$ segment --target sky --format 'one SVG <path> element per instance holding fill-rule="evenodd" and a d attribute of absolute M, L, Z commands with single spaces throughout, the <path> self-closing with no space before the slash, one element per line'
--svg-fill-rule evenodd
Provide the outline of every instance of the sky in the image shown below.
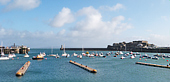
<path fill-rule="evenodd" d="M 125 41 L 126 42 L 130 42 L 138 40 L 145 40 L 158 46 L 170 46 L 170 0 L 0 0 L 0 41 L 2 41 L 4 46 L 9 46 L 14 44 L 19 45 L 25 45 L 31 48 L 49 48 L 51 47 L 56 48 L 60 48 L 62 44 L 66 47 L 79 48 L 83 47 L 96 48 L 105 48 L 109 45 Z"/>

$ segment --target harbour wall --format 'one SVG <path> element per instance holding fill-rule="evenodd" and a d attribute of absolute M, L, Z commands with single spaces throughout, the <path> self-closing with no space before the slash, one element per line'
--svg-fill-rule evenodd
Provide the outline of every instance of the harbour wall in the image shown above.
<path fill-rule="evenodd" d="M 14 49 L 2 49 L 2 52 L 4 52 L 4 54 L 15 53 L 20 54 L 24 54 L 29 52 L 31 50 L 28 48 L 16 48 Z M 1 50 L 0 48 L 0 52 L 1 54 Z"/>

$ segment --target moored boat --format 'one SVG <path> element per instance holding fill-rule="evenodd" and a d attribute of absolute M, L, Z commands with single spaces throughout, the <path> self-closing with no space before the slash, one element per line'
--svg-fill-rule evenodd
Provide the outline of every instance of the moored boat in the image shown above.
<path fill-rule="evenodd" d="M 29 57 L 29 56 L 26 52 L 24 56 L 25 57 Z"/>
<path fill-rule="evenodd" d="M 151 59 L 154 59 L 158 60 L 160 59 L 156 56 Z"/>
<path fill-rule="evenodd" d="M 0 60 L 9 60 L 9 57 L 5 56 L 2 56 L 1 55 Z"/>
<path fill-rule="evenodd" d="M 35 60 L 39 60 L 44 59 L 44 56 L 40 55 L 38 55 L 35 57 L 34 55 L 32 59 Z"/>
<path fill-rule="evenodd" d="M 125 57 L 122 55 L 120 59 L 124 59 Z"/>

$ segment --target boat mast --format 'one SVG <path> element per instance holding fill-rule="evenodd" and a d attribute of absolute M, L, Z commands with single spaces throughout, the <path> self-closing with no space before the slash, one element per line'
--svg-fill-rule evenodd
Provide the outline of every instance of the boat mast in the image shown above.
<path fill-rule="evenodd" d="M 125 54 L 126 52 L 126 43 L 125 45 Z"/>
<path fill-rule="evenodd" d="M 3 43 L 1 40 L 1 54 L 2 56 L 2 51 Z"/>
<path fill-rule="evenodd" d="M 84 49 L 82 44 L 82 53 L 84 53 Z"/>
<path fill-rule="evenodd" d="M 53 47 L 51 47 L 51 54 L 53 54 Z"/>
<path fill-rule="evenodd" d="M 64 55 L 65 53 L 65 43 L 64 45 Z"/>

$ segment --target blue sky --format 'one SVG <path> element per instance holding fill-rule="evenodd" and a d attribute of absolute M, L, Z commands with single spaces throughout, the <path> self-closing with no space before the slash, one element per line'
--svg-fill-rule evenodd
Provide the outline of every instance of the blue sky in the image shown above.
<path fill-rule="evenodd" d="M 170 0 L 0 0 L 0 40 L 4 42 L 4 46 L 9 46 L 15 43 L 19 45 L 26 45 L 32 48 L 47 48 L 54 47 L 59 48 L 63 43 L 68 47 L 81 47 L 82 45 L 85 47 L 107 47 L 107 45 L 111 45 L 115 42 L 122 42 L 124 41 L 129 42 L 135 40 L 146 40 L 150 43 L 154 43 L 158 46 L 170 46 Z"/>

